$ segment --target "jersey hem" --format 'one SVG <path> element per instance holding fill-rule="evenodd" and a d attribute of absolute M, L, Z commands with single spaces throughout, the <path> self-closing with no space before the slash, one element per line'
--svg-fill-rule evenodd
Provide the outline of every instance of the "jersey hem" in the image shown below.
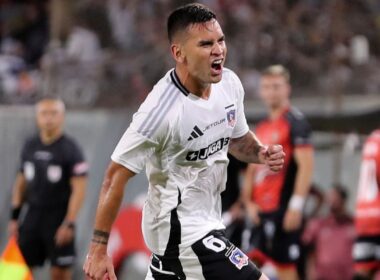
<path fill-rule="evenodd" d="M 241 133 L 237 133 L 236 135 L 232 135 L 231 138 L 234 139 L 239 138 L 243 136 L 249 132 L 249 128 L 248 128 Z"/>
<path fill-rule="evenodd" d="M 143 170 L 138 168 L 134 166 L 133 166 L 119 157 L 113 156 L 111 156 L 111 160 L 123 166 L 131 171 L 136 174 L 140 173 Z"/>

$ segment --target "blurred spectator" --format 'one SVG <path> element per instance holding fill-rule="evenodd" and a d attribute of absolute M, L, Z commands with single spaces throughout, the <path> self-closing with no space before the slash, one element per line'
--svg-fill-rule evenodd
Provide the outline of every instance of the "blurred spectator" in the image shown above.
<path fill-rule="evenodd" d="M 314 218 L 309 221 L 301 239 L 308 250 L 307 280 L 351 280 L 353 276 L 353 261 L 351 255 L 352 245 L 355 238 L 355 234 L 353 221 L 351 217 L 347 212 L 346 208 L 347 194 L 346 190 L 340 186 L 336 186 L 329 191 L 326 199 L 329 210 L 328 216 L 321 218 Z"/>
<path fill-rule="evenodd" d="M 26 65 L 24 60 L 22 57 L 22 53 L 23 49 L 21 43 L 9 38 L 2 41 L 1 47 L 0 62 L 0 72 L 1 90 L 8 98 L 12 98 L 14 96 L 18 93 L 18 82 L 19 74 L 26 69 Z"/>
<path fill-rule="evenodd" d="M 3 100 L 15 102 L 24 102 L 32 99 L 38 88 L 40 80 L 40 76 L 38 72 L 33 70 L 28 70 L 23 55 L 24 48 L 20 42 L 10 38 L 2 40 L 0 56 L 0 94 Z"/>
<path fill-rule="evenodd" d="M 253 68 L 260 70 L 268 64 L 281 63 L 287 66 L 294 75 L 293 83 L 294 95 L 312 95 L 316 93 L 329 93 L 338 91 L 345 93 L 375 93 L 380 90 L 380 8 L 375 0 L 338 0 L 332 1 L 320 0 L 312 1 L 290 0 L 285 1 L 265 0 L 201 0 L 218 11 L 219 19 L 225 29 L 229 54 L 228 59 L 228 66 L 238 72 L 247 87 L 247 99 L 257 98 L 258 84 L 257 75 L 252 74 Z M 104 47 L 116 46 L 118 50 L 118 59 L 111 60 L 112 68 L 122 71 L 116 76 L 123 81 L 117 91 L 122 96 L 133 81 L 132 75 L 143 76 L 145 87 L 150 88 L 162 72 L 173 66 L 169 56 L 165 50 L 169 47 L 165 39 L 165 22 L 162 20 L 170 9 L 188 1 L 163 0 L 159 1 L 142 0 L 138 1 L 114 0 L 83 0 L 76 2 L 81 6 L 86 6 L 84 14 L 70 12 L 76 4 L 72 1 L 14 1 L 9 0 L 0 2 L 0 33 L 2 39 L 14 35 L 25 47 L 24 58 L 28 67 L 37 68 L 39 58 L 44 51 L 48 38 L 47 30 L 49 22 L 53 39 L 65 40 L 72 25 L 71 16 L 76 20 L 84 19 L 90 24 L 78 26 L 73 30 L 70 46 L 89 44 L 88 50 L 84 51 L 82 47 L 70 47 L 70 52 L 80 56 L 91 57 L 104 52 Z M 47 14 L 47 3 L 53 3 L 49 16 L 49 21 Z M 78 40 L 78 34 L 84 34 Z"/>
<path fill-rule="evenodd" d="M 362 159 L 358 189 L 355 218 L 355 223 L 357 235 L 353 251 L 353 256 L 355 260 L 355 273 L 358 280 L 365 279 L 372 279 L 376 271 L 380 271 L 380 194 L 379 190 L 380 182 L 380 129 L 377 129 L 369 136 L 364 145 L 362 155 Z"/>

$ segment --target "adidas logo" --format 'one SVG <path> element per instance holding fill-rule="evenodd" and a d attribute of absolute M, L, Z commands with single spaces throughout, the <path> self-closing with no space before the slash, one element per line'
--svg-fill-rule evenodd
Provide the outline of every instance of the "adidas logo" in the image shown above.
<path fill-rule="evenodd" d="M 194 126 L 192 133 L 191 131 L 191 136 L 186 140 L 190 141 L 197 138 L 202 136 L 203 135 L 205 134 L 197 127 L 199 126 Z"/>

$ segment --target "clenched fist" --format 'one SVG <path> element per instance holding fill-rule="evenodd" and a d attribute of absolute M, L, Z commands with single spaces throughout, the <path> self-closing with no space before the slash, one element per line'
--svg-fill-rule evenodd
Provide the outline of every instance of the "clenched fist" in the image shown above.
<path fill-rule="evenodd" d="M 269 146 L 261 148 L 260 152 L 259 150 L 259 155 L 260 161 L 268 166 L 270 170 L 276 172 L 280 171 L 283 167 L 285 159 L 285 154 L 281 145 L 269 145 Z"/>

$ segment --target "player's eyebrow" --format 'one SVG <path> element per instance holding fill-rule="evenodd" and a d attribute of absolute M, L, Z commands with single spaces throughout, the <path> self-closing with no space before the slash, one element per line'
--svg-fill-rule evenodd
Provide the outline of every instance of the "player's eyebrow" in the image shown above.
<path fill-rule="evenodd" d="M 214 42 L 215 41 L 211 39 L 209 40 L 200 40 L 198 43 L 199 47 L 200 46 L 212 45 Z M 220 42 L 225 40 L 225 36 L 223 35 L 216 41 Z"/>
<path fill-rule="evenodd" d="M 202 40 L 198 42 L 198 45 L 201 46 L 212 45 L 213 44 L 213 40 Z"/>

